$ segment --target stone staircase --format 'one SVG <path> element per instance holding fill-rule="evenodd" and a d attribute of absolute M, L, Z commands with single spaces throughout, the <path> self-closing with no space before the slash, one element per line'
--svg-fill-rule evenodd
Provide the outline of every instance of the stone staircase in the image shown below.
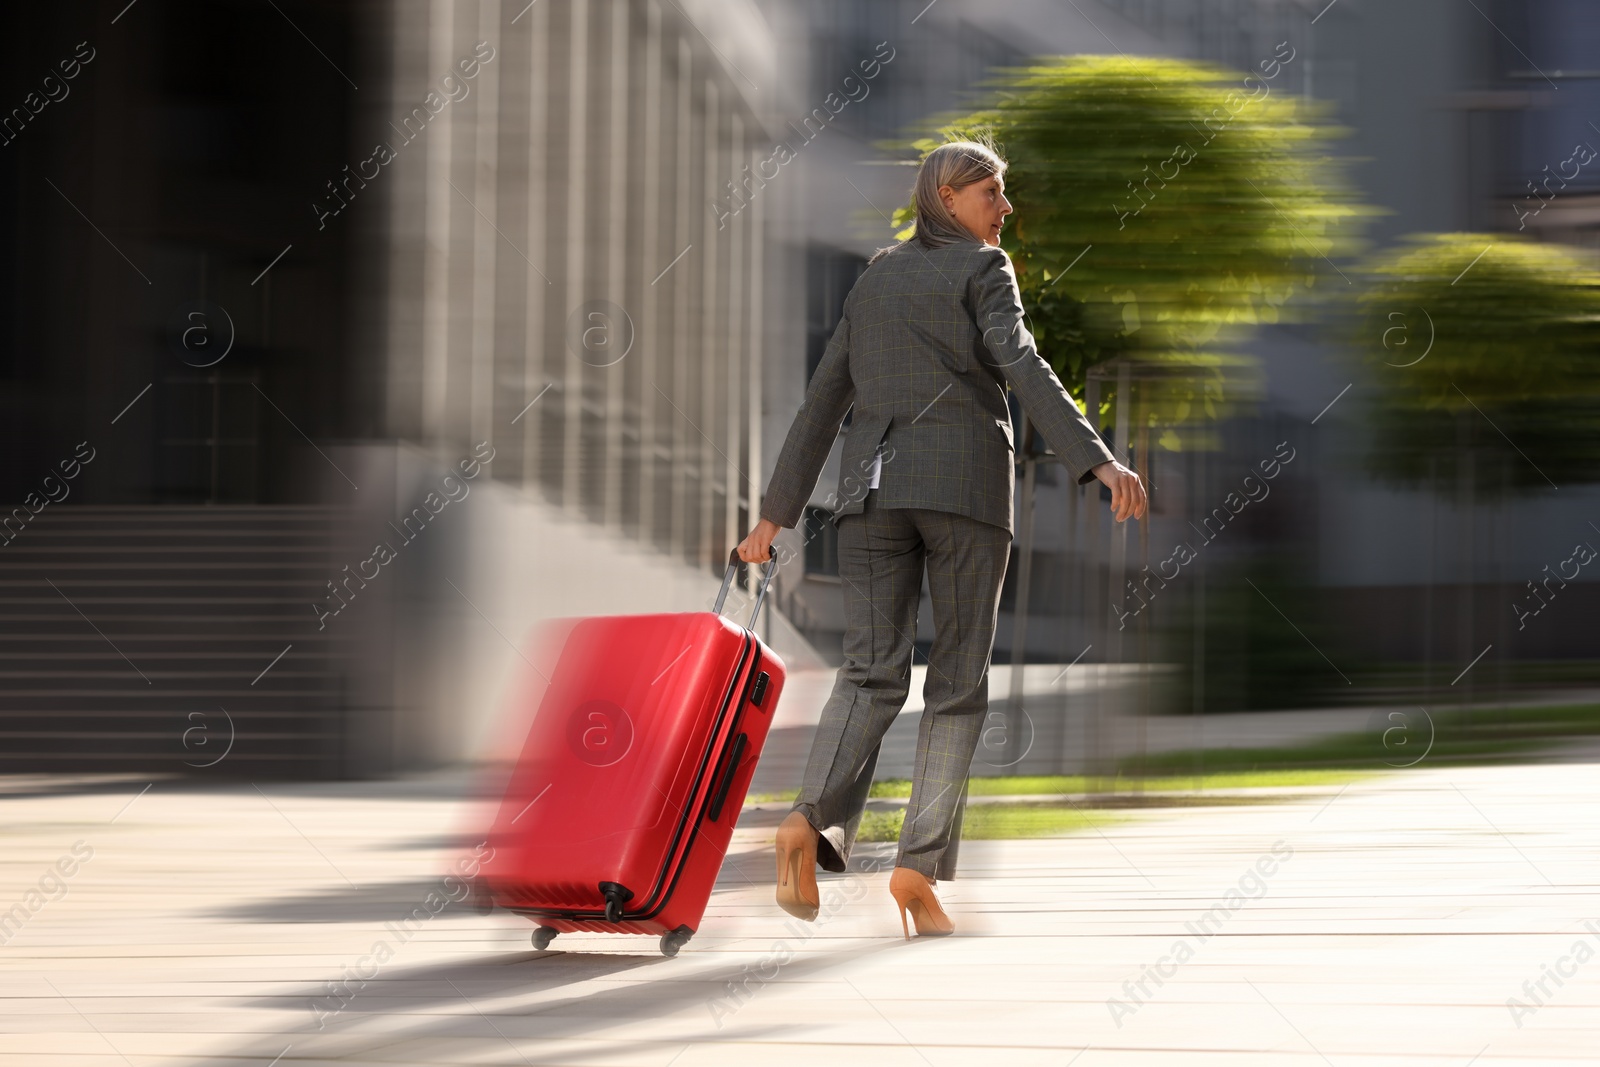
<path fill-rule="evenodd" d="M 50 506 L 0 548 L 0 772 L 135 772 L 237 777 L 335 778 L 346 770 L 345 677 L 352 630 L 319 632 L 310 604 L 327 593 L 343 512 L 324 507 Z"/>

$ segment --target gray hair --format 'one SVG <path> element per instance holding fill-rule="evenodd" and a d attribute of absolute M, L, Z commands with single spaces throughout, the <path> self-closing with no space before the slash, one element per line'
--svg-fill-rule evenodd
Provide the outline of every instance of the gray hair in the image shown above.
<path fill-rule="evenodd" d="M 973 141 L 953 141 L 937 146 L 922 159 L 913 190 L 915 232 L 912 239 L 929 249 L 943 247 L 957 242 L 978 240 L 954 216 L 943 202 L 938 190 L 944 185 L 957 191 L 992 176 L 1003 175 L 1008 165 L 991 145 Z M 879 250 L 872 258 L 872 263 L 899 245 Z"/>

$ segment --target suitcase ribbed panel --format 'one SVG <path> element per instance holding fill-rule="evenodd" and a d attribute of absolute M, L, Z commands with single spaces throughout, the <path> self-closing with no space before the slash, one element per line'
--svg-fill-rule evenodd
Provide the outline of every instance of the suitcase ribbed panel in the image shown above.
<path fill-rule="evenodd" d="M 713 731 L 749 642 L 741 628 L 708 613 L 679 614 L 583 620 L 571 629 L 556 669 L 541 700 L 491 838 L 496 851 L 489 878 L 519 887 L 514 896 L 528 906 L 589 910 L 603 906 L 598 883 L 613 880 L 633 890 L 635 906 L 646 899 L 668 869 L 687 809 L 694 801 L 695 779 L 705 775 Z"/>
<path fill-rule="evenodd" d="M 559 930 L 658 933 L 698 923 L 721 865 L 784 681 L 784 665 L 752 632 L 710 612 L 561 621 L 546 632 L 566 634 L 559 656 L 546 678 L 535 668 L 525 673 L 510 697 L 510 714 L 525 720 L 524 741 L 489 838 L 494 850 L 479 875 L 495 903 Z M 605 921 L 602 883 L 614 883 L 631 891 L 617 923 Z M 760 707 L 749 703 L 759 673 L 769 676 Z M 715 793 L 726 789 L 717 820 L 709 819 Z M 530 647 L 529 664 L 544 657 Z"/>

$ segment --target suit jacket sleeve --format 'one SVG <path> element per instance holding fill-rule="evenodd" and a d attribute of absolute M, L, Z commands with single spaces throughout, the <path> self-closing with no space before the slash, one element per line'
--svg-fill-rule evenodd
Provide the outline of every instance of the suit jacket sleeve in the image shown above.
<path fill-rule="evenodd" d="M 988 246 L 983 263 L 969 280 L 969 297 L 988 358 L 1004 377 L 1055 456 L 1071 471 L 1080 485 L 1093 480 L 1092 467 L 1116 459 L 1046 361 L 1037 353 L 1032 335 L 1025 325 L 1018 284 L 1008 255 L 998 247 Z"/>
<path fill-rule="evenodd" d="M 850 331 L 850 304 L 847 300 L 843 316 L 829 341 L 776 461 L 774 473 L 762 501 L 760 516 L 784 528 L 794 528 L 798 523 L 837 435 L 844 416 L 853 402 L 855 389 L 849 373 Z"/>

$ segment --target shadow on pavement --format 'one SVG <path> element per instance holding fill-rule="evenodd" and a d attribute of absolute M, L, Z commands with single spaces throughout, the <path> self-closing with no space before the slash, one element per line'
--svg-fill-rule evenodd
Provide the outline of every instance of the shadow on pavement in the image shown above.
<path fill-rule="evenodd" d="M 441 876 L 424 880 L 410 880 L 372 884 L 361 887 L 339 887 L 293 896 L 282 896 L 221 907 L 202 914 L 204 918 L 238 922 L 267 923 L 340 923 L 401 922 L 419 908 L 433 917 L 471 913 L 470 903 L 452 900 L 436 912 L 429 912 L 424 903 L 431 894 L 446 895 Z"/>
<path fill-rule="evenodd" d="M 636 1027 L 704 1004 L 706 1040 L 752 1040 L 778 1033 L 792 1025 L 815 1027 L 817 1020 L 732 1029 L 728 1021 L 766 985 L 797 980 L 817 980 L 828 973 L 885 952 L 913 951 L 919 946 L 893 938 L 832 952 L 808 954 L 779 967 L 770 979 L 762 980 L 748 964 L 697 968 L 691 951 L 673 960 L 657 955 L 581 952 L 516 952 L 383 974 L 352 986 L 342 1009 L 326 1016 L 319 1031 L 313 1001 L 333 1009 L 326 984 L 311 985 L 279 995 L 244 1002 L 247 1007 L 270 1010 L 304 1006 L 306 1026 L 283 1034 L 281 1041 L 293 1041 L 296 1057 L 355 1059 L 406 1043 L 431 1042 L 436 1053 L 450 1039 L 508 1044 L 516 1040 L 593 1040 L 595 1034 L 617 1026 Z M 509 996 L 523 997 L 648 968 L 655 979 L 548 999 L 534 1006 L 491 1003 Z M 636 1053 L 645 1040 L 636 1035 L 616 1039 L 615 1050 Z M 240 1051 L 207 1057 L 216 1062 L 244 1061 L 261 1053 Z M 516 1054 L 528 1064 L 544 1062 L 534 1050 L 519 1047 Z M 729 997 L 729 982 L 739 982 L 750 994 L 736 1001 Z M 596 1041 L 585 1059 L 604 1054 L 606 1046 Z M 665 1045 L 692 1043 L 690 1037 L 661 1042 Z M 571 1062 L 571 1051 L 562 1051 L 558 1062 Z M 721 1003 L 722 1015 L 712 1013 L 713 1002 Z"/>

